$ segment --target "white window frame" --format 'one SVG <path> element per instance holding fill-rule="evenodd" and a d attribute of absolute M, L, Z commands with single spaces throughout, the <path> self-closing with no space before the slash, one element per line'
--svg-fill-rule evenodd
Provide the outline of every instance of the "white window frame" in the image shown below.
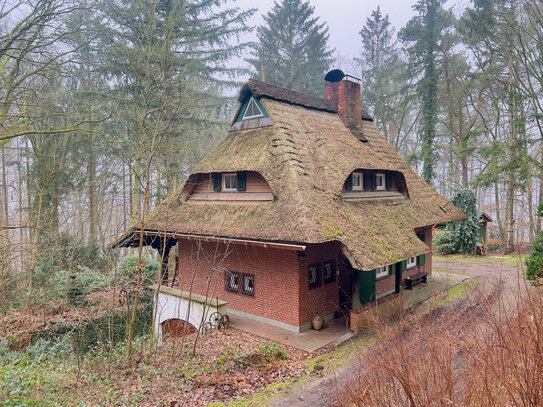
<path fill-rule="evenodd" d="M 376 190 L 385 190 L 386 188 L 386 179 L 385 174 L 381 173 L 377 173 L 379 174 L 376 174 Z M 381 185 L 379 185 L 379 180 L 381 180 Z"/>
<path fill-rule="evenodd" d="M 352 177 L 352 190 L 363 190 L 363 173 L 361 172 L 353 172 Z M 355 186 L 355 177 L 359 177 L 359 181 L 360 181 L 358 186 Z"/>
<path fill-rule="evenodd" d="M 234 192 L 237 191 L 237 177 L 236 173 L 223 173 L 222 176 L 222 191 L 230 192 Z M 233 177 L 234 183 L 235 184 L 233 188 L 232 187 L 228 188 L 226 186 L 226 177 Z M 231 184 L 232 186 L 232 181 Z"/>
<path fill-rule="evenodd" d="M 416 256 L 408 259 L 407 262 L 406 268 L 409 269 L 417 266 L 417 258 Z"/>
<path fill-rule="evenodd" d="M 390 275 L 392 270 L 392 265 L 388 265 L 386 266 L 380 267 L 376 269 L 376 279 L 380 279 Z"/>
<path fill-rule="evenodd" d="M 253 97 L 251 97 L 246 107 L 242 120 L 247 120 L 255 118 L 259 118 L 264 116 L 264 114 L 256 101 Z M 260 114 L 249 116 L 248 117 L 247 113 L 251 104 L 253 102 L 260 113 Z"/>

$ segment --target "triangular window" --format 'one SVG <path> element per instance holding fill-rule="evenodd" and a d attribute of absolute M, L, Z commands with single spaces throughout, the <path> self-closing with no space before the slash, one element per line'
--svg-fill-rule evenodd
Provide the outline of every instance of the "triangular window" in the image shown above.
<path fill-rule="evenodd" d="M 242 118 L 242 120 L 245 120 L 257 118 L 265 116 L 262 110 L 254 98 L 251 97 L 251 98 L 248 103 Z"/>

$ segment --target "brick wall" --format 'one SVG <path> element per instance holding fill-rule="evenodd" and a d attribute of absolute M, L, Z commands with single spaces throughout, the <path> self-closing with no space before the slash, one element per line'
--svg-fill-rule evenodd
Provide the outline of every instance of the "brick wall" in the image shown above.
<path fill-rule="evenodd" d="M 331 242 L 317 245 L 309 245 L 305 251 L 306 257 L 304 261 L 300 266 L 300 280 L 299 278 L 300 297 L 299 326 L 310 323 L 314 315 L 318 312 L 322 317 L 331 314 L 338 310 L 339 294 L 339 277 L 336 272 L 335 281 L 328 283 L 324 283 L 322 277 L 320 286 L 309 289 L 309 266 L 313 264 L 321 264 L 321 274 L 323 271 L 323 263 L 330 260 L 335 260 L 335 272 L 339 269 L 340 261 L 340 251 L 338 243 Z"/>
<path fill-rule="evenodd" d="M 378 298 L 381 294 L 396 290 L 395 289 L 395 275 L 390 275 L 386 277 L 376 281 L 376 297 Z"/>
<path fill-rule="evenodd" d="M 226 307 L 293 325 L 299 326 L 299 312 L 300 306 L 299 295 L 299 264 L 296 251 L 245 246 L 241 245 L 226 245 L 222 243 L 200 243 L 181 239 L 179 243 L 179 286 L 182 290 L 189 291 L 193 280 L 192 292 L 210 297 L 216 297 L 229 303 Z M 226 270 L 254 275 L 254 297 L 226 291 L 224 284 L 224 274 Z"/>

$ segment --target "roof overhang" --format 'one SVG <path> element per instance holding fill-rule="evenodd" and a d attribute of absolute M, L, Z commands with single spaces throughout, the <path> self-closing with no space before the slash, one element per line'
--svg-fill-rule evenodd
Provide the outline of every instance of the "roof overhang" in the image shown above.
<path fill-rule="evenodd" d="M 184 239 L 193 241 L 214 242 L 221 242 L 227 244 L 234 244 L 246 246 L 260 247 L 296 251 L 305 251 L 307 246 L 305 245 L 289 243 L 253 240 L 214 236 L 168 232 L 148 230 L 143 231 L 144 240 L 143 245 L 148 245 L 155 239 Z M 139 246 L 140 242 L 141 231 L 132 231 L 131 233 L 127 233 L 115 242 L 114 241 L 108 248 L 135 247 Z"/>

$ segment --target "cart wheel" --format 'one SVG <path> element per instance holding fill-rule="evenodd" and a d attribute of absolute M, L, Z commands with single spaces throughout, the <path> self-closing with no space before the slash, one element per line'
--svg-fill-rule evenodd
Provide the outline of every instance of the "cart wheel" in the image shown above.
<path fill-rule="evenodd" d="M 229 329 L 230 327 L 230 320 L 227 314 L 223 315 L 219 326 L 219 329 Z"/>
<path fill-rule="evenodd" d="M 213 312 L 209 318 L 209 322 L 210 322 L 213 328 L 218 327 L 221 323 L 223 317 L 222 316 L 219 312 Z"/>
<path fill-rule="evenodd" d="M 203 324 L 200 329 L 203 334 L 206 334 L 212 331 L 213 329 L 213 327 L 211 323 L 209 322 L 207 322 Z"/>

